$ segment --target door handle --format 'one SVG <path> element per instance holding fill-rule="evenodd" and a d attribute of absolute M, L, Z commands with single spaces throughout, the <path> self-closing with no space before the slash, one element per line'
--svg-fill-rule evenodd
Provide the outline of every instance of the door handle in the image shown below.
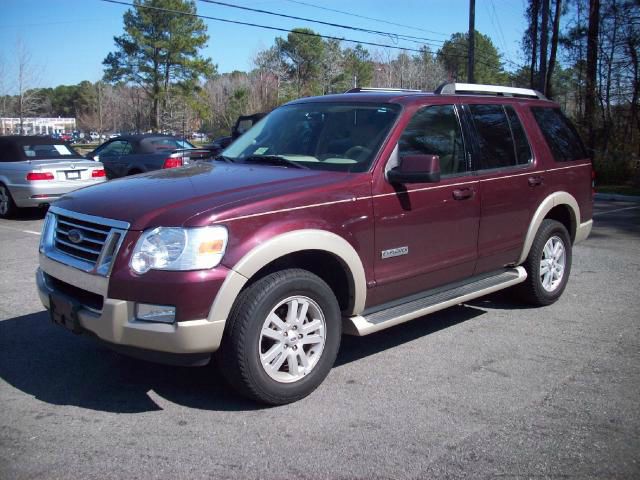
<path fill-rule="evenodd" d="M 528 182 L 529 186 L 533 187 L 542 185 L 543 183 L 543 177 L 539 176 L 533 176 L 528 178 Z"/>
<path fill-rule="evenodd" d="M 474 192 L 470 189 L 469 188 L 465 188 L 463 189 L 456 189 L 452 191 L 453 198 L 456 200 L 463 200 L 468 199 L 472 197 Z"/>

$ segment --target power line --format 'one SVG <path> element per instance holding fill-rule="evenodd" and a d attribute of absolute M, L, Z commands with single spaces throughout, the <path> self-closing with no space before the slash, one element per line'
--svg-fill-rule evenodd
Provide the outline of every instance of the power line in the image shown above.
<path fill-rule="evenodd" d="M 418 31 L 422 31 L 428 33 L 445 36 L 449 36 L 449 34 L 441 32 L 434 31 L 412 26 L 393 22 L 386 20 L 361 15 L 353 13 L 312 4 L 301 1 L 295 0 L 286 0 L 292 3 L 311 7 L 327 11 L 338 13 L 355 17 L 374 21 L 390 25 L 402 27 Z"/>
<path fill-rule="evenodd" d="M 358 44 L 388 48 L 419 53 L 423 51 L 420 49 L 363 41 L 355 40 L 309 32 L 299 31 L 247 22 L 240 21 L 221 18 L 181 11 L 141 4 L 136 5 L 118 0 L 99 0 L 108 3 L 117 4 L 136 8 L 140 8 L 200 18 L 210 20 L 271 30 L 302 35 L 319 37 L 321 38 L 348 42 Z"/>
<path fill-rule="evenodd" d="M 384 44 L 350 39 L 302 31 L 296 31 L 288 29 L 253 23 L 227 19 L 170 9 L 141 4 L 134 5 L 134 4 L 119 0 L 100 0 L 101 2 L 123 5 L 128 7 L 139 8 L 192 17 L 223 22 L 233 24 L 253 27 L 299 35 L 312 36 L 326 39 L 342 41 L 350 43 L 387 48 L 409 52 L 421 53 L 425 50 L 415 48 Z M 443 54 L 450 57 L 467 58 L 467 55 L 449 54 Z M 481 62 L 476 59 L 476 62 L 493 68 L 493 66 L 485 62 Z"/>
<path fill-rule="evenodd" d="M 357 31 L 366 33 L 382 35 L 392 38 L 405 40 L 423 44 L 430 42 L 438 42 L 443 43 L 443 41 L 434 39 L 403 34 L 394 33 L 357 27 L 329 22 L 291 15 L 260 9 L 243 6 L 215 0 L 200 0 L 201 2 L 223 6 L 248 11 L 285 18 L 303 21 L 320 24 L 328 26 Z"/>

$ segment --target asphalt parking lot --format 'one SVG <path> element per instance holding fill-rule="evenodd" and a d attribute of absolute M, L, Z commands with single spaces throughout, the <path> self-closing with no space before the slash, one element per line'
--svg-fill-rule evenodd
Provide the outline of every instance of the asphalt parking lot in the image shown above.
<path fill-rule="evenodd" d="M 575 248 L 572 276 L 562 300 L 547 308 L 523 308 L 503 292 L 364 338 L 344 337 L 337 364 L 321 387 L 308 398 L 288 406 L 263 409 L 232 394 L 213 367 L 192 369 L 155 365 L 119 356 L 88 338 L 75 336 L 52 324 L 37 297 L 33 279 L 42 214 L 29 211 L 16 220 L 0 220 L 0 479 L 71 478 L 246 478 L 357 479 L 400 478 L 640 478 L 640 203 L 601 201 L 596 203 L 595 226 L 590 239 Z"/>

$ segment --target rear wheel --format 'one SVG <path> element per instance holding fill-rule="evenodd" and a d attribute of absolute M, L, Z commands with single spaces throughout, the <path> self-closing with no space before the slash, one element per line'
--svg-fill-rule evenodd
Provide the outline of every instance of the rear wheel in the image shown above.
<path fill-rule="evenodd" d="M 9 190 L 4 184 L 0 184 L 0 218 L 8 218 L 12 216 L 16 213 L 17 208 Z"/>
<path fill-rule="evenodd" d="M 309 395 L 325 378 L 333 365 L 338 351 L 341 335 L 341 313 L 335 296 L 328 285 L 321 279 L 308 271 L 299 269 L 290 269 L 271 274 L 259 280 L 242 292 L 237 298 L 219 354 L 220 364 L 226 378 L 241 394 L 263 403 L 274 405 L 289 403 Z"/>
<path fill-rule="evenodd" d="M 527 271 L 528 275 L 527 280 L 519 285 L 520 296 L 529 304 L 541 306 L 548 305 L 555 302 L 562 294 L 567 284 L 571 268 L 572 254 L 572 249 L 570 237 L 564 225 L 554 220 L 544 219 L 533 242 L 529 255 L 523 265 Z"/>

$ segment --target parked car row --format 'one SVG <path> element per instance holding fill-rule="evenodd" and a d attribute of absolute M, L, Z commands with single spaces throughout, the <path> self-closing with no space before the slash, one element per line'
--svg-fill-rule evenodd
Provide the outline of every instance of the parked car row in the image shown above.
<path fill-rule="evenodd" d="M 211 160 L 214 155 L 211 150 L 196 147 L 187 141 L 171 136 L 154 134 L 116 136 L 82 157 L 63 135 L 52 137 L 42 136 L 14 136 L 0 137 L 0 219 L 14 215 L 19 208 L 43 206 L 48 205 L 61 196 L 74 190 L 112 179 L 155 170 L 180 167 L 199 161 Z"/>

